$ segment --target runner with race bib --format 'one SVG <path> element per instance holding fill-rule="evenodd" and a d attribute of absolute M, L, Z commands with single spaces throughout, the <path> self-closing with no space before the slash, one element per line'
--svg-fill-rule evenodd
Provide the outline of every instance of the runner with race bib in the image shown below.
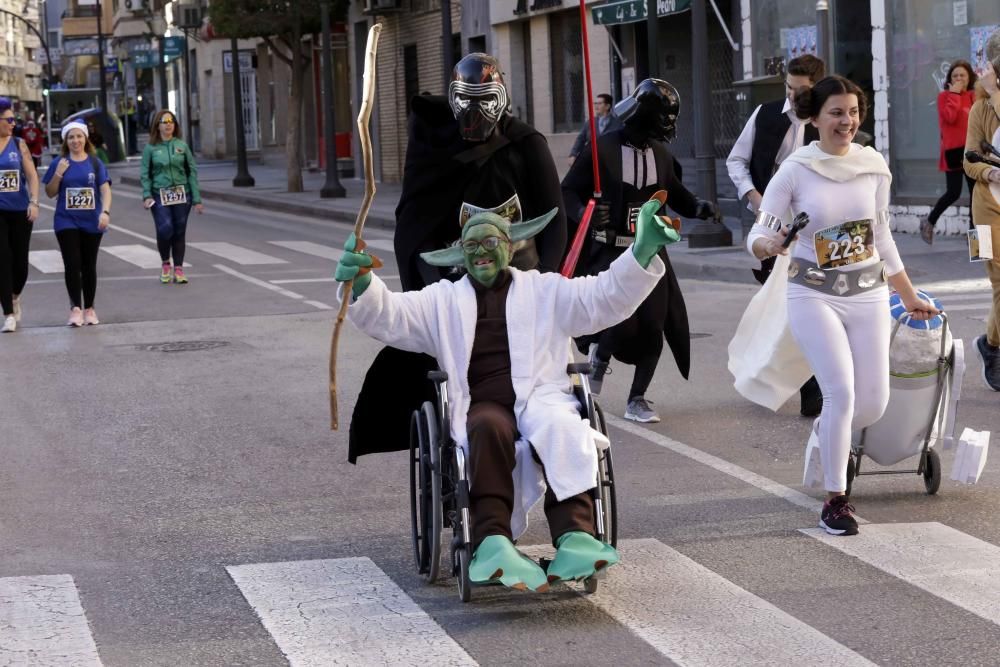
<path fill-rule="evenodd" d="M 882 154 L 853 142 L 868 107 L 863 91 L 854 83 L 840 76 L 830 76 L 795 94 L 795 110 L 798 118 L 807 119 L 818 129 L 820 139 L 795 151 L 783 162 L 765 190 L 756 221 L 747 237 L 748 249 L 759 259 L 790 253 L 787 275 L 776 271 L 767 280 L 787 280 L 787 326 L 818 381 L 823 395 L 822 413 L 813 426 L 813 437 L 818 440 L 828 498 L 821 512 L 820 526 L 833 535 L 855 535 L 859 530 L 847 495 L 847 466 L 852 432 L 875 423 L 885 410 L 889 396 L 889 283 L 899 294 L 904 305 L 915 319 L 927 319 L 938 311 L 918 296 L 906 274 L 890 230 L 888 209 L 891 175 Z M 788 250 L 783 245 L 787 232 L 781 221 L 803 213 L 809 218 Z"/>
<path fill-rule="evenodd" d="M 192 205 L 200 215 L 203 210 L 198 183 L 197 166 L 192 152 L 180 136 L 180 128 L 174 115 L 168 110 L 161 110 L 155 116 L 151 131 L 150 142 L 143 150 L 140 177 L 145 207 L 151 210 L 156 230 L 157 242 L 162 262 L 160 278 L 161 283 L 184 284 L 188 282 L 183 269 L 187 223 Z"/>
<path fill-rule="evenodd" d="M 15 119 L 10 100 L 0 97 L 0 303 L 3 315 L 2 332 L 14 332 L 21 319 L 21 294 L 26 283 L 28 274 L 28 256 L 33 223 L 38 214 L 38 176 L 28 148 L 25 142 L 13 135 Z"/>
<path fill-rule="evenodd" d="M 65 281 L 71 304 L 71 310 L 68 325 L 75 327 L 100 324 L 94 306 L 97 283 L 96 265 L 101 240 L 110 223 L 111 199 L 110 177 L 103 163 L 95 156 L 86 125 L 77 120 L 64 125 L 61 132 L 63 140 L 60 159 L 52 161 L 42 181 L 47 195 L 56 199 L 54 226 L 65 269 Z"/>

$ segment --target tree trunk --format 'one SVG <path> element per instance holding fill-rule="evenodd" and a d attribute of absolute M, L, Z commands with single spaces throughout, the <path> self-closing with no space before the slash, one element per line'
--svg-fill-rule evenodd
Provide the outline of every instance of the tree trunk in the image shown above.
<path fill-rule="evenodd" d="M 292 58 L 290 96 L 288 110 L 286 137 L 287 182 L 288 192 L 303 192 L 303 183 L 301 167 L 301 142 L 303 107 L 302 100 L 306 70 L 309 62 L 302 52 L 302 45 L 298 41 L 294 46 Z"/>

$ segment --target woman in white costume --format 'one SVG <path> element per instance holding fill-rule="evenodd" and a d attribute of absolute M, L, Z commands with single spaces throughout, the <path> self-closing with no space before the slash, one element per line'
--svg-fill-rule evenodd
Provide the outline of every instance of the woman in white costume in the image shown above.
<path fill-rule="evenodd" d="M 765 191 L 758 217 L 747 238 L 748 249 L 759 259 L 790 252 L 781 246 L 787 234 L 780 221 L 804 212 L 809 220 L 791 247 L 787 308 L 789 328 L 819 382 L 824 399 L 817 430 L 827 496 L 819 525 L 833 535 L 853 535 L 859 531 L 846 491 L 846 472 L 852 433 L 879 420 L 889 399 L 889 317 L 888 281 L 914 318 L 925 319 L 937 313 L 933 306 L 918 297 L 903 267 L 890 231 L 888 209 L 891 175 L 883 157 L 873 149 L 852 143 L 867 110 L 865 94 L 856 84 L 840 76 L 830 76 L 795 95 L 795 110 L 799 118 L 808 119 L 818 129 L 820 140 L 802 147 L 784 161 Z"/>

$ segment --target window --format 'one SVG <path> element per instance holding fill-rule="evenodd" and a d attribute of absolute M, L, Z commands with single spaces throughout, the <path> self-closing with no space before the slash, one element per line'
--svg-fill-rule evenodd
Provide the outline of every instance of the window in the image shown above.
<path fill-rule="evenodd" d="M 550 15 L 549 32 L 551 51 L 551 69 L 553 117 L 554 132 L 574 132 L 578 131 L 584 119 L 584 78 L 579 13 L 571 11 Z"/>
<path fill-rule="evenodd" d="M 1000 24 L 1000 4 L 993 0 L 967 0 L 967 24 L 955 26 L 952 3 L 942 3 L 929 0 L 890 0 L 885 4 L 888 11 L 886 30 L 888 55 L 890 156 L 895 195 L 918 197 L 932 201 L 944 190 L 944 180 L 937 168 L 940 148 L 936 100 L 951 62 L 960 58 L 975 63 L 976 37 L 984 32 L 981 28 Z"/>

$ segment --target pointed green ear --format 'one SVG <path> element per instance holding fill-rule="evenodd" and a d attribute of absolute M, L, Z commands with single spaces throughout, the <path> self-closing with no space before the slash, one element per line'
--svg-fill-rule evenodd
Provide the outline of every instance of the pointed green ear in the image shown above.
<path fill-rule="evenodd" d="M 558 212 L 558 208 L 553 208 L 552 210 L 540 216 L 530 220 L 511 225 L 511 238 L 513 242 L 516 242 L 531 238 L 537 234 L 555 217 Z"/>
<path fill-rule="evenodd" d="M 464 266 L 464 253 L 462 247 L 459 245 L 435 251 L 421 253 L 420 256 L 425 262 L 432 266 L 445 267 Z"/>

